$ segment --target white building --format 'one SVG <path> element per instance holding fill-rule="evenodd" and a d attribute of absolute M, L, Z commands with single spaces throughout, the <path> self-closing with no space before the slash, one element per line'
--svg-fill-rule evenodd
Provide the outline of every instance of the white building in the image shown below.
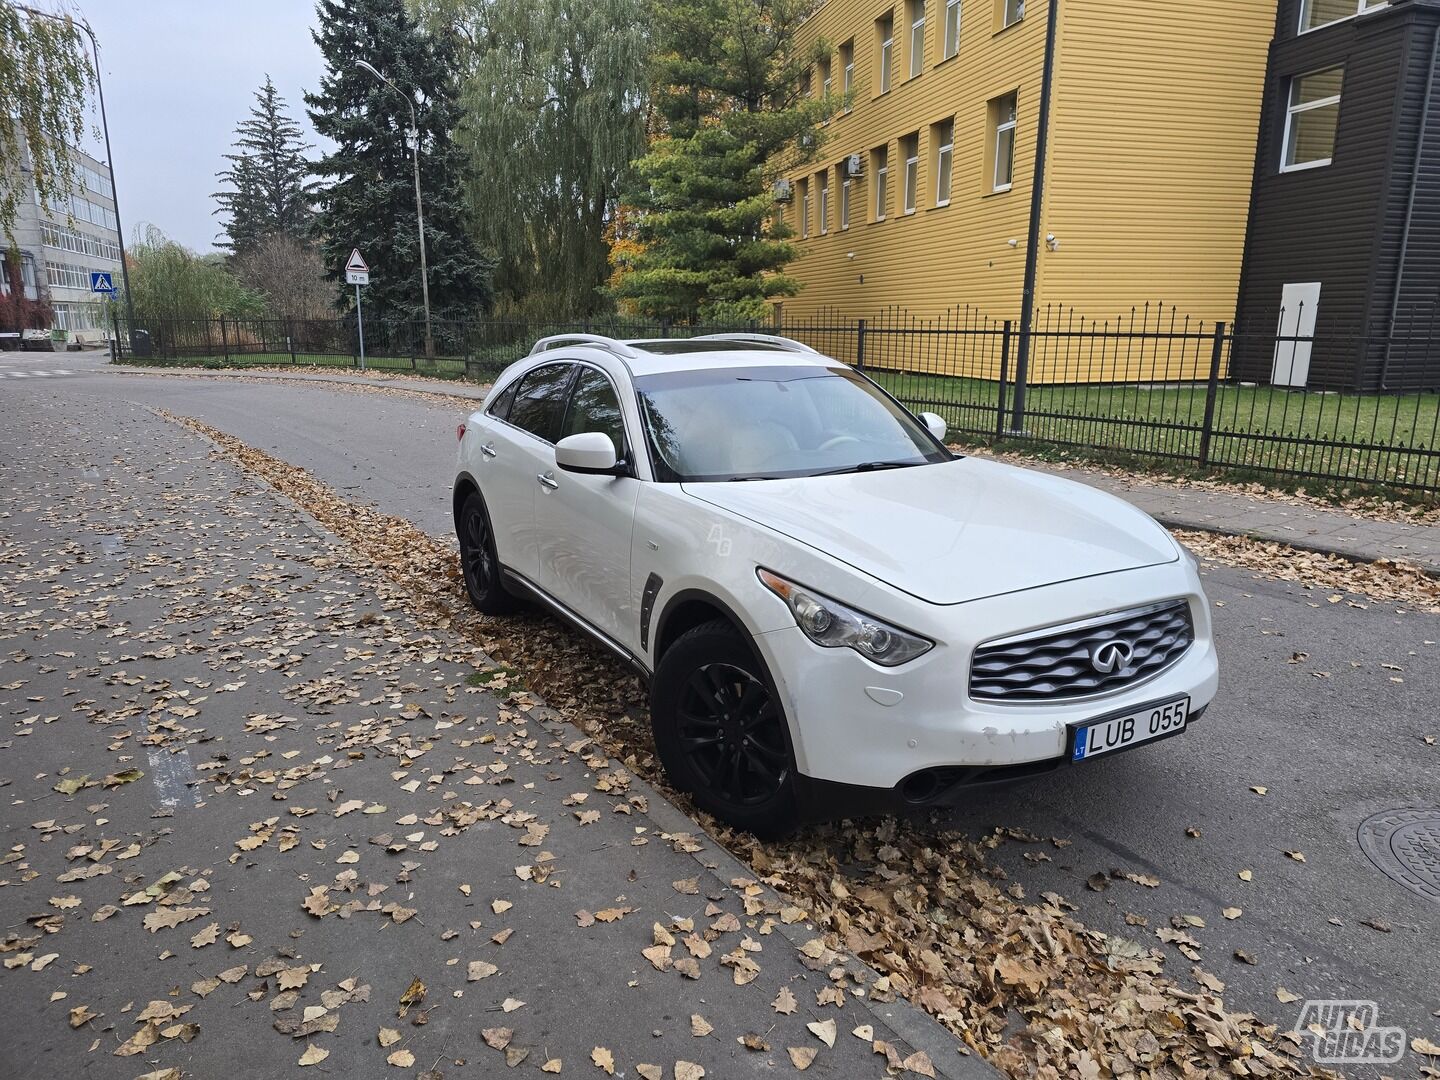
<path fill-rule="evenodd" d="M 68 200 L 52 205 L 42 205 L 32 181 L 29 185 L 29 198 L 20 202 L 15 223 L 3 246 L 7 254 L 13 246 L 21 252 L 22 276 L 27 296 L 35 300 L 43 287 L 47 291 L 53 312 L 51 328 L 56 341 L 96 344 L 109 339 L 102 298 L 91 291 L 91 272 L 109 272 L 118 287 L 121 277 L 120 241 L 108 165 L 79 150 L 73 150 L 76 180 Z M 22 160 L 22 170 L 30 181 L 30 159 L 27 151 Z M 8 291 L 9 275 L 0 275 L 0 287 Z"/>

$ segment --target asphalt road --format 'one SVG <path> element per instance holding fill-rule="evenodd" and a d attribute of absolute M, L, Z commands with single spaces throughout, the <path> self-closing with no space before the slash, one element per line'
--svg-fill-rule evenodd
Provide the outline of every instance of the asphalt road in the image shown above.
<path fill-rule="evenodd" d="M 1201 966 L 1227 983 L 1226 1000 L 1286 1029 L 1294 1025 L 1304 999 L 1366 999 L 1378 1002 L 1380 1023 L 1406 1027 L 1409 1037 L 1440 1041 L 1440 906 L 1407 891 L 1377 872 L 1357 846 L 1356 828 L 1371 815 L 1394 808 L 1440 808 L 1440 747 L 1423 740 L 1440 732 L 1436 710 L 1440 618 L 1350 599 L 1332 604 L 1324 593 L 1219 565 L 1206 571 L 1222 662 L 1222 692 L 1210 710 L 1185 737 L 1057 774 L 1022 787 L 979 793 L 953 820 L 974 835 L 1002 826 L 1042 837 L 1041 844 L 1003 843 L 995 856 L 1031 897 L 1051 888 L 1066 895 L 1086 925 L 1154 943 L 1153 931 L 1189 914 L 1205 924 L 1186 928 L 1201 945 Z M 16 383 L 0 378 L 0 403 L 7 412 L 35 397 L 63 393 L 78 402 L 121 399 L 196 417 L 310 471 L 345 494 L 407 518 L 430 532 L 448 534 L 456 408 L 382 394 L 167 376 L 125 376 L 100 372 Z M 1086 880 L 1114 868 L 1160 879 L 1154 889 L 1119 878 L 1098 892 Z M 1170 973 L 1185 982 L 1192 964 L 1168 945 Z M 1232 958 L 1237 948 L 1255 958 L 1254 966 Z M 1233 906 L 1243 910 L 1232 922 L 1220 913 Z M 1414 1056 L 1392 1074 L 1419 1066 Z M 1048 861 L 1023 858 L 1043 850 Z"/>

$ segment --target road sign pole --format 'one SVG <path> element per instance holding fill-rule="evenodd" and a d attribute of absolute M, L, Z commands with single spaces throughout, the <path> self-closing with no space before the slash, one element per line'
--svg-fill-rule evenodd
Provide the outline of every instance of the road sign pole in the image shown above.
<path fill-rule="evenodd" d="M 363 328 L 363 314 L 361 304 L 361 285 L 355 284 L 355 290 L 360 367 L 362 371 L 366 369 L 365 350 Z"/>

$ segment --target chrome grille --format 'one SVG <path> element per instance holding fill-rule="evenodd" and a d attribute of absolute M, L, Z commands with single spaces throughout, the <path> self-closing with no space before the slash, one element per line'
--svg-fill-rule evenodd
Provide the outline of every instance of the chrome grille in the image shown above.
<path fill-rule="evenodd" d="M 1117 690 L 1154 676 L 1178 660 L 1193 643 L 1194 633 L 1188 601 L 1176 600 L 979 646 L 974 653 L 970 677 L 970 696 L 976 699 L 1015 702 L 1041 701 L 1090 696 Z M 1114 640 L 1130 645 L 1131 657 L 1108 672 L 1099 669 L 1093 661 L 1097 649 Z"/>

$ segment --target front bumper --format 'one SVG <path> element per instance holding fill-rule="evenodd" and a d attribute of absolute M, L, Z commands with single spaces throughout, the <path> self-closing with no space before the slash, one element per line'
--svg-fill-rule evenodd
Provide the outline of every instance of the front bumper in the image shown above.
<path fill-rule="evenodd" d="M 1192 715 L 1205 708 L 1217 692 L 1218 670 L 1207 607 L 1195 570 L 1183 562 L 1059 584 L 946 608 L 933 608 L 935 625 L 911 627 L 936 639 L 937 647 L 911 663 L 890 670 L 871 663 L 849 649 L 820 649 L 795 626 L 757 635 L 754 639 L 784 700 L 799 772 L 813 781 L 875 789 L 896 789 L 916 775 L 946 770 L 984 770 L 999 779 L 1046 771 L 1064 761 L 1070 724 L 1183 695 L 1190 696 Z M 973 700 L 968 695 L 970 656 L 980 642 L 1108 612 L 1184 596 L 1189 600 L 1196 640 L 1182 658 L 1156 677 L 1092 699 L 1045 703 L 1001 703 Z"/>

